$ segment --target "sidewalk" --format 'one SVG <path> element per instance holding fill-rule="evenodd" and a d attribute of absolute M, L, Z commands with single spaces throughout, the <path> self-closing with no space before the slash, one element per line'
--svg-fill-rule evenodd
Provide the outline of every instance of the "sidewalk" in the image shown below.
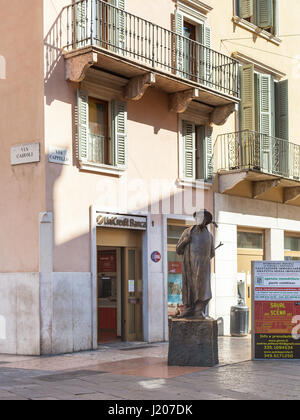
<path fill-rule="evenodd" d="M 298 399 L 300 386 L 300 361 L 264 361 L 254 362 L 250 360 L 250 337 L 237 338 L 231 337 L 219 337 L 219 354 L 220 364 L 214 368 L 167 367 L 168 343 L 147 344 L 143 343 L 122 343 L 100 346 L 97 351 L 85 352 L 49 357 L 35 357 L 0 355 L 0 400 L 16 399 L 39 400 L 152 400 L 189 400 L 212 399 Z"/>

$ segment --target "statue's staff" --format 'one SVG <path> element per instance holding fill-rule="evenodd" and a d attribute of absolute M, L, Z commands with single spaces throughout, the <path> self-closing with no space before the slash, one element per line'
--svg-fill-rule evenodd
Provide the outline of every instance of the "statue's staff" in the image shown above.
<path fill-rule="evenodd" d="M 217 247 L 215 247 L 215 251 L 216 250 L 219 248 L 224 245 L 221 241 Z"/>

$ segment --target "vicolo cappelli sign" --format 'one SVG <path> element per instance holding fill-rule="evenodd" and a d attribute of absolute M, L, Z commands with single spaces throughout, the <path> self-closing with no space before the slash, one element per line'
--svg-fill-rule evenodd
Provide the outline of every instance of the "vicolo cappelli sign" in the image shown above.
<path fill-rule="evenodd" d="M 123 215 L 114 214 L 98 213 L 96 219 L 97 226 L 102 227 L 118 228 L 129 229 L 146 230 L 147 226 L 147 221 L 146 217 L 139 216 Z"/>

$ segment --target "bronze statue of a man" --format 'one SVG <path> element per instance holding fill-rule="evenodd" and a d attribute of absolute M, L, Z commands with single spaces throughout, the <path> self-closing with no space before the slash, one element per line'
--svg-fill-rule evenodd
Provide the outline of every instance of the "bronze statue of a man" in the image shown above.
<path fill-rule="evenodd" d="M 204 210 L 193 214 L 196 219 L 196 225 L 186 229 L 179 240 L 176 249 L 177 255 L 183 255 L 182 284 L 182 296 L 184 307 L 184 312 L 181 317 L 192 317 L 207 318 L 206 313 L 206 308 L 208 303 L 212 297 L 211 286 L 211 260 L 215 255 L 214 239 L 207 227 L 210 223 L 214 223 L 213 218 L 211 213 L 204 209 Z"/>

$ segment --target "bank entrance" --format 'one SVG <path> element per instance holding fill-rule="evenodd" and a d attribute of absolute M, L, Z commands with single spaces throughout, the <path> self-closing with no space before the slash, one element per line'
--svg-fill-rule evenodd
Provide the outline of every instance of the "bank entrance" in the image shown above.
<path fill-rule="evenodd" d="M 249 327 L 251 330 L 251 298 L 252 300 L 251 291 L 251 269 L 252 261 L 260 261 L 264 260 L 264 231 L 248 229 L 242 228 L 244 229 L 238 229 L 237 238 L 237 254 L 238 276 L 238 297 L 249 309 Z"/>
<path fill-rule="evenodd" d="M 142 268 L 142 240 L 143 232 L 128 229 L 119 229 L 100 227 L 97 230 L 97 318 L 98 344 L 117 341 L 143 341 L 143 291 Z"/>

